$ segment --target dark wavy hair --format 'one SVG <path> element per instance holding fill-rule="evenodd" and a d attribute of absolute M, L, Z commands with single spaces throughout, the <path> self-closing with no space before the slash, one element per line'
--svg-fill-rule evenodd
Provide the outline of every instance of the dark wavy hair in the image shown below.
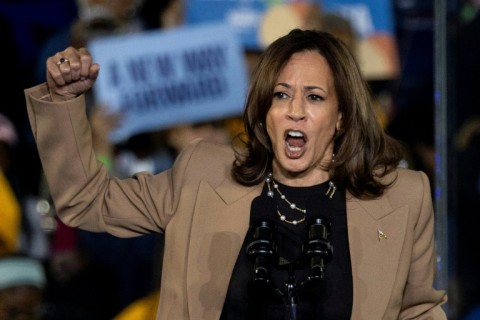
<path fill-rule="evenodd" d="M 272 160 L 274 156 L 270 140 L 264 126 L 266 115 L 272 103 L 275 82 L 279 73 L 294 53 L 308 51 L 315 51 L 322 55 L 327 61 L 334 77 L 334 83 L 340 111 L 342 115 L 342 127 L 334 137 L 334 146 L 335 160 L 328 168 L 331 178 L 337 185 L 342 186 L 357 198 L 374 198 L 380 196 L 389 185 L 377 179 L 384 176 L 397 166 L 403 155 L 403 150 L 401 144 L 386 134 L 380 124 L 373 109 L 372 95 L 369 87 L 363 76 L 355 59 L 344 43 L 329 33 L 320 31 L 294 29 L 286 35 L 276 40 L 263 52 L 256 69 L 252 76 L 243 117 L 246 132 L 240 139 L 242 147 L 236 146 L 236 159 L 233 164 L 232 173 L 235 180 L 242 185 L 251 186 L 262 182 L 271 169 Z"/>

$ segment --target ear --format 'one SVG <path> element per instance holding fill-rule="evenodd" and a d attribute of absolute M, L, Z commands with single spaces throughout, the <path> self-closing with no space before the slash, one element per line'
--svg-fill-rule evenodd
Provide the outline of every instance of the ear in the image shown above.
<path fill-rule="evenodd" d="M 339 111 L 336 123 L 336 131 L 338 132 L 342 130 L 343 124 L 342 117 L 343 119 L 343 114 L 340 112 Z"/>

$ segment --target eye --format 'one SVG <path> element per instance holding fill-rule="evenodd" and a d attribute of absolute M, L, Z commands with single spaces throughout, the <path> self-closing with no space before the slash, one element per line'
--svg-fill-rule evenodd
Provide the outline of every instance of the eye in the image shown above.
<path fill-rule="evenodd" d="M 307 97 L 307 98 L 312 101 L 324 101 L 325 99 L 324 97 L 319 95 L 313 94 L 312 94 Z"/>
<path fill-rule="evenodd" d="M 286 92 L 279 91 L 278 92 L 274 92 L 273 97 L 275 99 L 284 99 L 288 98 L 288 94 L 284 93 Z"/>

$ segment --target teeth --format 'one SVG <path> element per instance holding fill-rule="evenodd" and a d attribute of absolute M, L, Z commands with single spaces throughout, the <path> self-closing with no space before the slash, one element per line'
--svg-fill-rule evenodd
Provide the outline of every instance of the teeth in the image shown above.
<path fill-rule="evenodd" d="M 289 131 L 288 134 L 289 136 L 296 137 L 303 137 L 303 134 L 301 132 L 295 131 Z"/>
<path fill-rule="evenodd" d="M 287 146 L 289 150 L 294 152 L 299 151 L 302 149 L 300 147 L 290 146 L 288 143 Z"/>

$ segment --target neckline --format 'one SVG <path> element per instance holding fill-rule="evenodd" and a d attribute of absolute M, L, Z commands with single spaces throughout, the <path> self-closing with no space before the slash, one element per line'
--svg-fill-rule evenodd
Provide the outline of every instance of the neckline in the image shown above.
<path fill-rule="evenodd" d="M 330 180 L 328 180 L 319 184 L 314 185 L 310 186 L 292 186 L 286 185 L 275 180 L 275 181 L 283 192 L 293 196 L 305 196 L 324 192 L 328 189 Z"/>

